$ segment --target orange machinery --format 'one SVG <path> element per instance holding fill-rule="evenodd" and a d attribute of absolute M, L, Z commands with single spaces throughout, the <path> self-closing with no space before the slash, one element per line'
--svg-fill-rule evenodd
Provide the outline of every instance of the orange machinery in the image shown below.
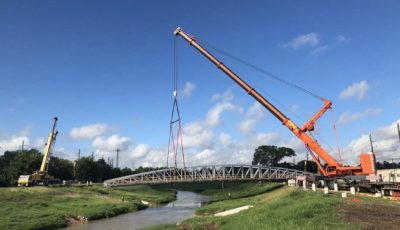
<path fill-rule="evenodd" d="M 372 153 L 364 153 L 360 154 L 360 166 L 345 166 L 337 161 L 325 150 L 321 146 L 315 139 L 310 136 L 308 132 L 313 131 L 315 122 L 332 106 L 332 101 L 324 99 L 324 106 L 307 122 L 301 128 L 298 126 L 291 120 L 287 117 L 272 104 L 236 74 L 210 53 L 199 44 L 194 37 L 188 34 L 179 27 L 174 32 L 175 36 L 180 36 L 188 42 L 192 46 L 198 50 L 202 54 L 239 85 L 250 95 L 268 110 L 285 126 L 304 143 L 309 150 L 313 161 L 316 163 L 321 174 L 327 177 L 338 177 L 350 175 L 365 175 L 376 174 L 375 161 L 375 155 Z M 316 154 L 326 165 L 324 168 L 324 164 L 313 154 Z"/>

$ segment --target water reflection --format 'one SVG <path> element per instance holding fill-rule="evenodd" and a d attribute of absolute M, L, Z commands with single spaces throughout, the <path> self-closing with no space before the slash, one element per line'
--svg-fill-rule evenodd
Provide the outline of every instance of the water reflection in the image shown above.
<path fill-rule="evenodd" d="M 197 208 L 201 207 L 203 203 L 210 201 L 210 197 L 191 192 L 182 191 L 178 191 L 177 196 L 177 200 L 168 204 L 163 206 L 153 207 L 137 212 L 128 213 L 111 218 L 94 221 L 84 224 L 78 224 L 65 228 L 65 230 L 125 230 L 138 229 L 156 224 L 173 223 L 179 222 L 192 216 Z"/>

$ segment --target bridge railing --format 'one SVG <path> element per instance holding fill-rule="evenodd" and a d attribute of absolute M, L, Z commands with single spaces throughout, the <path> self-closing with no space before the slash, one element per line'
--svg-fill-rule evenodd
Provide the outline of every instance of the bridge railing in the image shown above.
<path fill-rule="evenodd" d="M 273 167 L 254 165 L 213 165 L 209 166 L 200 166 L 181 168 L 170 168 L 125 176 L 104 181 L 104 186 L 118 186 L 140 184 L 158 184 L 165 183 L 207 181 L 232 180 L 285 180 L 294 178 L 298 176 L 312 176 L 315 174 L 307 172 L 291 169 L 277 167 Z"/>

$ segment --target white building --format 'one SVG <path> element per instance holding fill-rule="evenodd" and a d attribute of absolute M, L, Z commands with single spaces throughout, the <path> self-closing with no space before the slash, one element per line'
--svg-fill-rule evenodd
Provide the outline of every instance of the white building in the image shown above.
<path fill-rule="evenodd" d="M 387 169 L 377 170 L 377 175 L 381 177 L 384 183 L 385 182 L 400 182 L 400 168 L 396 168 L 398 169 Z"/>

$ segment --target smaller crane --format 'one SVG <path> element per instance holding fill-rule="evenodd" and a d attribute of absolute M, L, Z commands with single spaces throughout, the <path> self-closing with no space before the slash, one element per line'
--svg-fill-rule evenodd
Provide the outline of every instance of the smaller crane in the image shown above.
<path fill-rule="evenodd" d="M 18 186 L 42 185 L 46 186 L 50 184 L 56 184 L 60 183 L 60 179 L 56 179 L 52 176 L 48 175 L 48 168 L 50 160 L 50 156 L 55 143 L 58 132 L 56 129 L 58 118 L 54 116 L 53 121 L 52 128 L 49 134 L 45 150 L 40 169 L 38 171 L 34 171 L 33 174 L 27 175 L 21 175 L 18 180 Z"/>

